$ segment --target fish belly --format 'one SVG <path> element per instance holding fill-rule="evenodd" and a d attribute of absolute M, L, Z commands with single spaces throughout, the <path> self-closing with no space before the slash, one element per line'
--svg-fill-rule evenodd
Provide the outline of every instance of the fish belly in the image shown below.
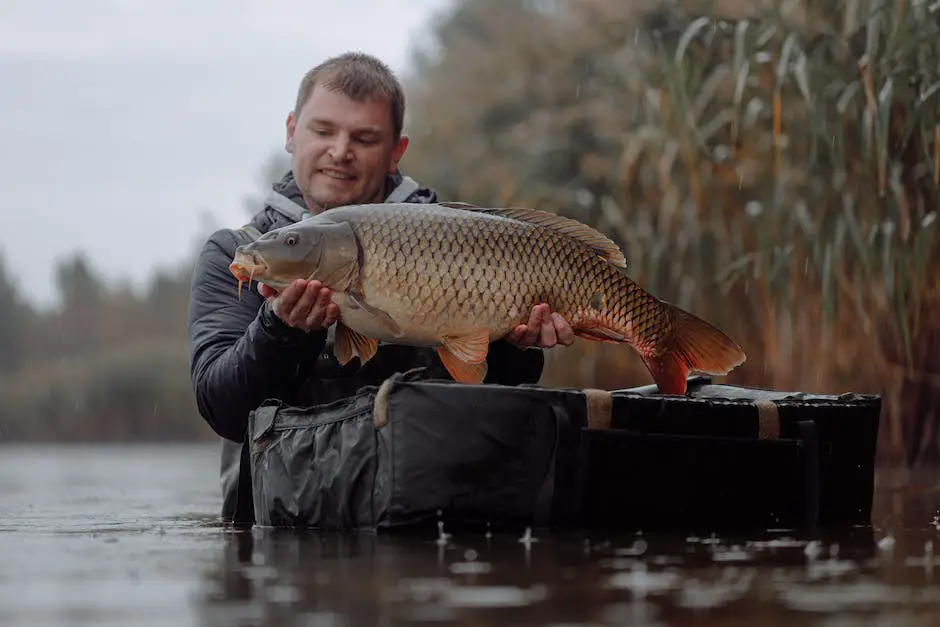
<path fill-rule="evenodd" d="M 437 326 L 423 323 L 426 317 L 418 316 L 407 310 L 400 300 L 387 298 L 367 299 L 369 306 L 387 315 L 397 327 L 396 329 L 389 325 L 384 315 L 378 315 L 360 306 L 346 294 L 334 293 L 332 300 L 340 308 L 342 323 L 368 337 L 381 341 L 414 346 L 435 347 L 441 345 L 441 337 L 454 330 L 454 325 L 449 325 L 449 329 L 443 330 Z"/>
<path fill-rule="evenodd" d="M 433 290 L 429 288 L 426 297 L 409 295 L 408 288 L 387 283 L 380 286 L 366 285 L 363 291 L 367 304 L 385 315 L 377 315 L 357 305 L 348 297 L 343 295 L 338 303 L 342 312 L 344 323 L 362 333 L 375 339 L 417 346 L 440 346 L 442 337 L 463 335 L 484 329 L 489 333 L 491 340 L 498 339 L 514 326 L 513 320 L 518 312 L 510 310 L 498 315 L 487 311 L 481 306 L 485 296 L 475 294 L 463 299 L 455 295 L 450 295 L 446 289 L 441 289 L 442 296 L 436 298 L 430 294 Z M 386 314 L 400 330 L 400 335 L 395 335 L 385 321 Z M 493 305 L 492 295 L 489 303 Z"/>

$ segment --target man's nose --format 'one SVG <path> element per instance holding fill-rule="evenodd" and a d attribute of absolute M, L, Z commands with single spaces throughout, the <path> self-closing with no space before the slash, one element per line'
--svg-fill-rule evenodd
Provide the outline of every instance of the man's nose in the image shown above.
<path fill-rule="evenodd" d="M 345 160 L 350 156 L 349 152 L 350 143 L 349 138 L 342 134 L 338 134 L 334 139 L 330 147 L 330 157 L 338 161 Z"/>

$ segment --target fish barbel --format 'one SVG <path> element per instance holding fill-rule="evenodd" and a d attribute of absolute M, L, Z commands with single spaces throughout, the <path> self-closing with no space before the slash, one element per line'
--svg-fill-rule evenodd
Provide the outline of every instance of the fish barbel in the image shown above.
<path fill-rule="evenodd" d="M 417 204 L 381 203 L 338 207 L 268 233 L 238 248 L 229 269 L 240 283 L 253 278 L 278 290 L 296 279 L 317 280 L 330 289 L 341 314 L 336 325 L 334 352 L 342 365 L 357 355 L 364 364 L 376 353 L 378 341 L 435 347 L 446 369 L 457 382 L 478 383 L 484 380 L 489 343 L 502 337 L 527 319 L 534 305 L 545 303 L 568 320 L 579 339 L 629 345 L 636 349 L 662 394 L 684 394 L 689 373 L 724 375 L 744 362 L 747 355 L 726 334 L 698 317 L 647 293 L 627 275 L 625 257 L 615 243 L 585 224 L 544 211 L 521 208 L 481 208 L 459 203 Z"/>

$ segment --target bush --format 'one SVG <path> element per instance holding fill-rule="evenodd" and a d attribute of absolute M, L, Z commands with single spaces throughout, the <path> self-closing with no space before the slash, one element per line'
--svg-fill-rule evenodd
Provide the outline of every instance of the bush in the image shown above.
<path fill-rule="evenodd" d="M 26 371 L 0 382 L 0 436 L 5 441 L 53 440 L 58 441 L 95 441 L 110 440 L 133 441 L 181 441 L 213 437 L 212 433 L 198 414 L 190 384 L 186 344 L 180 342 L 150 341 L 102 351 L 95 355 L 72 359 Z"/>

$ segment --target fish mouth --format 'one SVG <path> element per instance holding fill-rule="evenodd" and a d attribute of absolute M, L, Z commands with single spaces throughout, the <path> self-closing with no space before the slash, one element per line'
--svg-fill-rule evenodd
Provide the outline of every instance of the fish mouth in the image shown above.
<path fill-rule="evenodd" d="M 252 280 L 257 276 L 263 277 L 268 268 L 267 263 L 259 256 L 253 252 L 246 252 L 238 250 L 229 266 L 229 270 L 238 281 L 238 296 L 240 301 L 243 284 L 247 282 L 250 290 Z"/>

